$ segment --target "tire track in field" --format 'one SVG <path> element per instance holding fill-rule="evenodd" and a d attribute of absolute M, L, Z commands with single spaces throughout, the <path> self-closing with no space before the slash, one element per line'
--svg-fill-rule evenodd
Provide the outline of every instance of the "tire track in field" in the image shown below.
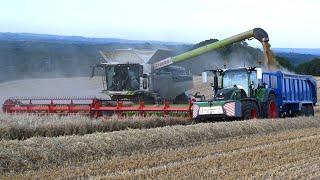
<path fill-rule="evenodd" d="M 169 168 L 176 168 L 182 166 L 190 165 L 192 164 L 196 164 L 206 159 L 210 159 L 229 156 L 227 157 L 230 157 L 239 154 L 247 153 L 269 148 L 272 147 L 279 147 L 287 145 L 292 143 L 296 143 L 304 141 L 307 141 L 320 138 L 320 135 L 315 135 L 313 136 L 305 137 L 286 140 L 260 145 L 253 146 L 251 147 L 247 147 L 242 149 L 232 150 L 220 153 L 210 153 L 204 156 L 189 158 L 185 160 L 180 160 L 157 166 L 147 168 L 131 170 L 126 172 L 125 174 L 140 175 L 138 174 L 150 173 L 152 172 L 165 170 Z M 124 172 L 115 172 L 117 173 L 113 173 L 108 177 L 113 178 L 117 178 L 117 176 L 122 176 Z"/>

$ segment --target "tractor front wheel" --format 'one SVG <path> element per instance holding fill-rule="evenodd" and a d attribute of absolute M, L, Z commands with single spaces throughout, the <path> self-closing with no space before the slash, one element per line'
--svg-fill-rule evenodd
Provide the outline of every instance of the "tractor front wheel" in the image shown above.
<path fill-rule="evenodd" d="M 247 120 L 250 119 L 256 119 L 260 117 L 259 113 L 259 109 L 256 103 L 252 101 L 245 101 L 244 103 L 243 101 L 242 108 L 242 115 L 243 119 Z"/>

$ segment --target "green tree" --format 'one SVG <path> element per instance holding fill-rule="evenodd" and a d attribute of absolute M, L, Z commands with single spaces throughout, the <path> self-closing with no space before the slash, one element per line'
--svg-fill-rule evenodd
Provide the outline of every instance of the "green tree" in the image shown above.
<path fill-rule="evenodd" d="M 307 74 L 316 76 L 320 76 L 320 58 L 316 58 L 311 61 L 304 63 L 301 64 L 296 67 L 296 72 L 300 73 L 301 74 Z"/>
<path fill-rule="evenodd" d="M 279 64 L 283 67 L 291 71 L 295 71 L 295 68 L 293 64 L 292 66 L 292 63 L 287 59 L 283 57 L 277 56 L 276 55 L 276 59 Z"/>

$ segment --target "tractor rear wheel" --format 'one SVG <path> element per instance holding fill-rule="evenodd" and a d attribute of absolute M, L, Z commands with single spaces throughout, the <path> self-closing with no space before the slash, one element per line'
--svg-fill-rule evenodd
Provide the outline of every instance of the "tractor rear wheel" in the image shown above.
<path fill-rule="evenodd" d="M 246 120 L 251 119 L 256 119 L 260 117 L 259 113 L 259 109 L 256 103 L 252 101 L 244 101 L 242 104 L 242 118 Z"/>
<path fill-rule="evenodd" d="M 264 118 L 278 118 L 279 116 L 279 112 L 277 103 L 276 98 L 274 94 L 270 94 L 266 103 L 263 105 L 262 112 Z"/>

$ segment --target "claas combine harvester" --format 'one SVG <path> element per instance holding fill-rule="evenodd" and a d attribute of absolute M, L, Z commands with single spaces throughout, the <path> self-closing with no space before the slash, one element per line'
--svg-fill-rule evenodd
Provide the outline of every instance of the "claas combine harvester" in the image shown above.
<path fill-rule="evenodd" d="M 254 38 L 262 43 L 265 56 L 264 66 L 266 70 L 270 70 L 270 72 L 262 72 L 262 67 L 243 67 L 235 69 L 210 69 L 202 74 L 204 82 L 207 82 L 207 73 L 211 72 L 213 75 L 212 91 L 213 95 L 211 99 L 198 101 L 190 101 L 188 105 L 178 106 L 169 105 L 168 101 L 163 101 L 164 106 L 158 105 L 147 105 L 140 99 L 138 105 L 127 106 L 123 101 L 119 100 L 113 105 L 110 104 L 108 99 L 94 98 L 11 98 L 5 101 L 3 105 L 3 111 L 9 113 L 28 113 L 51 114 L 82 114 L 89 115 L 93 117 L 107 116 L 116 114 L 120 116 L 135 114 L 143 116 L 150 114 L 161 114 L 165 116 L 169 116 L 177 114 L 187 116 L 194 119 L 195 122 L 199 122 L 211 120 L 225 120 L 240 119 L 263 118 L 273 118 L 299 115 L 314 116 L 313 106 L 317 103 L 316 80 L 311 76 L 289 75 L 276 70 L 277 65 L 271 54 L 268 35 L 262 28 L 256 28 L 245 32 L 172 57 L 167 58 L 156 62 L 150 65 L 150 71 L 144 70 L 142 66 L 138 65 L 131 68 L 136 71 L 135 76 L 136 78 L 132 84 L 141 95 L 145 91 L 154 99 L 159 96 L 158 92 L 154 91 L 152 84 L 157 82 L 148 82 L 150 77 L 154 76 L 156 71 L 176 63 L 191 59 L 195 57 L 235 43 Z M 105 64 L 100 65 L 106 70 L 113 65 Z M 128 77 L 132 78 L 129 72 Z"/>

